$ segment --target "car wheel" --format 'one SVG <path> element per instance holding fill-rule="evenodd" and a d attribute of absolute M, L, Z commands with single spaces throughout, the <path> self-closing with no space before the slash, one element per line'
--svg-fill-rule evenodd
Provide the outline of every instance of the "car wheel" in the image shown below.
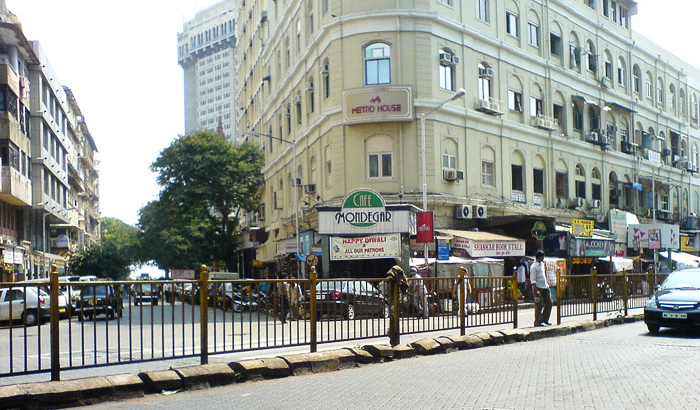
<path fill-rule="evenodd" d="M 345 317 L 349 320 L 354 320 L 355 318 L 355 310 L 354 305 L 350 304 L 348 304 L 346 311 Z"/>
<path fill-rule="evenodd" d="M 28 326 L 32 326 L 37 325 L 38 321 L 38 317 L 35 311 L 25 311 L 22 316 L 22 320 L 25 325 Z"/>
<path fill-rule="evenodd" d="M 647 326 L 649 333 L 653 334 L 657 334 L 660 330 L 660 326 L 658 325 L 647 324 Z"/>
<path fill-rule="evenodd" d="M 389 305 L 385 304 L 384 303 L 383 308 L 382 317 L 385 318 L 389 318 L 390 314 L 390 309 Z"/>
<path fill-rule="evenodd" d="M 153 299 L 152 301 L 152 305 L 156 306 L 158 305 L 158 301 L 157 299 Z"/>

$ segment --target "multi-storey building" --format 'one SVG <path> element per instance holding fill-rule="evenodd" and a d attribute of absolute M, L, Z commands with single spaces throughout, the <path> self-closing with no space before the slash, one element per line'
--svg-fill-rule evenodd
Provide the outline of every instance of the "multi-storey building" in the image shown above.
<path fill-rule="evenodd" d="M 196 13 L 195 18 L 185 23 L 182 32 L 178 34 L 178 63 L 182 66 L 184 73 L 185 131 L 188 134 L 198 130 L 222 131 L 231 142 L 235 136 L 235 114 L 236 110 L 235 97 L 236 80 L 235 75 L 235 22 L 237 14 L 234 0 L 225 0 Z"/>
<path fill-rule="evenodd" d="M 356 2 L 325 0 L 241 0 L 237 25 L 240 93 L 239 137 L 258 142 L 266 153 L 264 200 L 259 216 L 270 237 L 258 245 L 257 258 L 264 261 L 295 250 L 299 234 L 309 246 L 298 250 L 303 256 L 319 246 L 317 205 L 337 205 L 350 190 L 365 186 L 379 192 L 388 203 L 410 203 L 422 208 L 422 152 L 426 154 L 428 210 L 434 211 L 435 228 L 490 231 L 530 237 L 534 221 L 567 222 L 578 218 L 593 220 L 601 227 L 608 228 L 610 208 L 629 211 L 644 221 L 654 219 L 685 224 L 688 215 L 700 213 L 698 168 L 700 71 L 632 31 L 637 4 L 630 0 L 453 0 Z M 467 219 L 454 211 L 487 211 L 488 219 Z M 426 146 L 422 149 L 421 115 L 426 114 Z M 461 87 L 467 92 L 462 98 L 452 99 Z"/>
<path fill-rule="evenodd" d="M 63 269 L 66 262 L 67 251 L 77 249 L 77 238 L 84 236 L 70 229 L 79 226 L 80 215 L 91 218 L 83 231 L 99 236 L 98 199 L 95 191 L 90 203 L 91 214 L 75 198 L 85 191 L 74 179 L 73 168 L 90 175 L 90 183 L 96 188 L 97 175 L 95 167 L 78 168 L 78 152 L 92 157 L 96 149 L 86 127 L 81 129 L 82 117 L 78 120 L 79 109 L 71 92 L 60 85 L 39 42 L 26 40 L 18 19 L 6 9 L 4 1 L 0 1 L 0 118 L 0 158 L 2 162 L 2 189 L 0 195 L 0 238 L 3 250 L 3 280 L 13 280 L 24 277 L 29 278 L 46 277 L 51 264 L 56 263 Z"/>

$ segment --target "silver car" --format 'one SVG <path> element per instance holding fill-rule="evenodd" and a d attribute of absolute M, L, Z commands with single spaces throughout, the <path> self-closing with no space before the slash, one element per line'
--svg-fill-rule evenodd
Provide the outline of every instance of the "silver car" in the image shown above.
<path fill-rule="evenodd" d="M 0 321 L 6 322 L 11 320 L 23 323 L 27 326 L 31 326 L 40 324 L 42 320 L 49 317 L 49 295 L 41 289 L 36 287 L 15 286 L 11 288 L 4 288 L 0 289 Z"/>

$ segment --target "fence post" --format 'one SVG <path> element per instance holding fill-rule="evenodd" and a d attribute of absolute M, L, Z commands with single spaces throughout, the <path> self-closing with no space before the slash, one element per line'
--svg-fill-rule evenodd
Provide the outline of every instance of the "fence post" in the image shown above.
<path fill-rule="evenodd" d="M 465 292 L 468 287 L 466 285 L 465 278 L 466 270 L 464 266 L 460 266 L 459 287 L 459 304 L 458 309 L 460 321 L 460 335 L 463 336 L 466 334 L 466 298 L 466 292 Z"/>
<path fill-rule="evenodd" d="M 208 364 L 208 294 L 209 280 L 206 265 L 201 265 L 200 280 L 200 334 L 201 364 Z"/>
<path fill-rule="evenodd" d="M 646 295 L 644 296 L 649 296 L 654 293 L 656 287 L 655 284 L 654 266 L 649 266 L 648 271 L 648 277 L 649 289 Z"/>
<path fill-rule="evenodd" d="M 629 298 L 628 289 L 627 274 L 626 270 L 622 270 L 623 291 L 623 299 L 624 317 L 628 316 L 628 296 Z"/>
<path fill-rule="evenodd" d="M 513 307 L 513 328 L 516 329 L 518 328 L 518 300 L 519 292 L 517 280 L 517 269 L 514 269 L 511 281 L 512 292 L 511 293 L 514 302 Z"/>
<path fill-rule="evenodd" d="M 389 332 L 390 343 L 392 346 L 396 346 L 400 344 L 400 333 L 399 326 L 400 310 L 399 283 L 399 279 L 397 276 L 394 280 L 390 280 L 389 283 L 391 304 L 392 304 L 389 328 Z"/>
<path fill-rule="evenodd" d="M 557 267 L 556 272 L 556 296 L 557 318 L 557 325 L 561 325 L 561 293 L 562 293 L 561 289 L 562 285 L 561 278 L 561 269 Z"/>
<path fill-rule="evenodd" d="M 311 266 L 311 270 L 309 276 L 310 281 L 309 284 L 310 288 L 309 297 L 309 303 L 310 335 L 310 350 L 312 353 L 317 351 L 317 322 L 316 299 L 316 294 L 317 274 L 315 266 Z"/>
<path fill-rule="evenodd" d="M 598 285 L 597 278 L 597 268 L 593 266 L 592 271 L 592 283 L 593 289 L 592 287 L 593 305 L 593 320 L 597 320 L 597 290 L 598 288 L 597 283 Z"/>
<path fill-rule="evenodd" d="M 59 322 L 59 291 L 58 272 L 57 265 L 53 264 L 51 266 L 50 279 L 50 327 L 51 349 L 51 381 L 60 381 L 60 345 Z M 41 315 L 38 315 L 40 322 L 41 320 Z"/>

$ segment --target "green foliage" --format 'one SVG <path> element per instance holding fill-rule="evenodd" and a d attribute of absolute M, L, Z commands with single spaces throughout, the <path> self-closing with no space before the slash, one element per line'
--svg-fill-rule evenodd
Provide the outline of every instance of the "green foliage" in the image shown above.
<path fill-rule="evenodd" d="M 95 275 L 99 277 L 119 280 L 127 278 L 130 272 L 132 263 L 133 262 L 127 253 L 111 245 L 103 245 L 101 246 L 94 246 L 72 255 L 69 262 L 69 271 L 74 275 L 84 276 L 85 275 Z"/>
<path fill-rule="evenodd" d="M 159 199 L 149 204 L 141 210 L 140 222 L 143 257 L 151 257 L 162 269 L 187 268 L 217 260 L 223 261 L 227 268 L 235 267 L 236 234 L 240 210 L 254 211 L 259 205 L 258 189 L 264 183 L 262 174 L 263 156 L 259 149 L 248 144 L 233 147 L 220 135 L 205 130 L 176 139 L 168 148 L 164 149 L 150 168 L 158 174 L 157 181 L 162 188 Z"/>

